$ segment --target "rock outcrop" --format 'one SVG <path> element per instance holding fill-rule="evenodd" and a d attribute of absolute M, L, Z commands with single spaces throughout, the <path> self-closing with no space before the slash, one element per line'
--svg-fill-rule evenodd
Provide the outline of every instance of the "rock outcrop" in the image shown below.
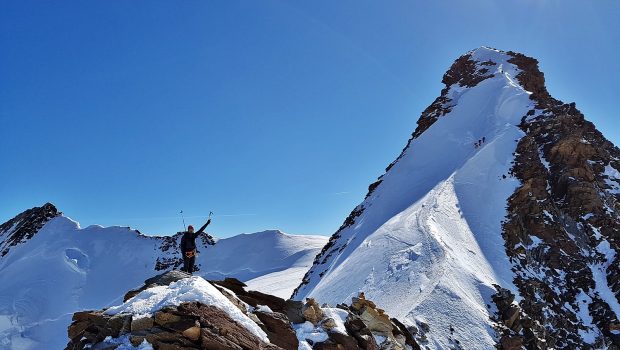
<path fill-rule="evenodd" d="M 21 213 L 12 219 L 0 225 L 0 256 L 5 256 L 12 247 L 25 242 L 31 238 L 50 220 L 62 214 L 52 203 L 47 203 L 42 206 L 29 209 Z"/>
<path fill-rule="evenodd" d="M 619 190 L 620 150 L 607 140 L 577 109 L 574 103 L 566 104 L 551 97 L 545 87 L 543 73 L 539 71 L 536 60 L 514 52 L 512 61 L 523 71 L 517 77 L 521 85 L 533 93 L 530 97 L 537 105 L 522 120 L 520 127 L 526 134 L 518 143 L 511 174 L 523 183 L 508 200 L 508 216 L 503 226 L 506 251 L 514 264 L 515 282 L 522 298 L 518 306 L 526 318 L 504 321 L 522 340 L 527 349 L 620 347 L 620 336 L 611 332 L 610 327 L 619 322 L 611 307 L 620 301 L 620 219 Z M 514 337 L 501 339 L 504 348 L 515 348 L 519 342 Z M 596 338 L 593 344 L 584 343 L 585 338 Z"/>
<path fill-rule="evenodd" d="M 174 305 L 167 305 L 155 311 L 152 315 L 142 316 L 126 313 L 111 315 L 104 310 L 82 311 L 74 314 L 73 321 L 68 330 L 69 341 L 66 350 L 99 349 L 115 349 L 123 344 L 136 346 L 149 343 L 155 350 L 224 349 L 249 350 L 259 349 L 278 350 L 316 349 L 385 350 L 420 349 L 407 327 L 395 319 L 391 319 L 371 301 L 365 299 L 363 295 L 353 299 L 351 306 L 341 305 L 337 308 L 321 307 L 311 298 L 305 302 L 286 300 L 259 292 L 246 290 L 243 282 L 230 278 L 223 281 L 210 281 L 212 285 L 237 308 L 259 326 L 267 336 L 268 342 L 261 339 L 227 312 L 215 306 L 195 301 L 187 301 Z M 150 288 L 167 286 L 187 278 L 197 278 L 180 271 L 170 271 L 144 281 L 144 286 L 125 294 L 125 303 L 148 292 Z M 377 344 L 377 339 L 383 340 Z"/>

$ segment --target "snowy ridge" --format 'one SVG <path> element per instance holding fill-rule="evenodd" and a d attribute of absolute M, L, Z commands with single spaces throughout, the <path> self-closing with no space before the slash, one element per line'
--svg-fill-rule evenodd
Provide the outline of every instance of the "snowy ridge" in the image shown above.
<path fill-rule="evenodd" d="M 63 348 L 66 344 L 66 328 L 70 323 L 73 312 L 86 309 L 98 309 L 120 303 L 125 292 L 156 272 L 155 267 L 157 259 L 170 258 L 178 259 L 180 255 L 176 247 L 168 245 L 171 237 L 155 237 L 145 236 L 127 227 L 111 227 L 91 226 L 81 229 L 78 223 L 64 216 L 59 216 L 50 220 L 28 240 L 12 247 L 8 254 L 0 259 L 0 349 L 38 349 L 41 341 L 49 344 L 50 348 Z M 200 254 L 196 263 L 203 267 L 197 274 L 208 278 L 236 277 L 243 280 L 258 278 L 251 288 L 269 293 L 274 290 L 289 294 L 311 264 L 312 258 L 326 241 L 325 237 L 292 236 L 280 232 L 276 235 L 267 233 L 249 234 L 219 240 L 214 247 L 201 238 L 196 240 Z M 232 249 L 237 249 L 242 256 L 248 255 L 258 247 L 263 258 L 256 256 L 249 260 L 232 258 Z M 285 274 L 288 278 L 287 285 L 279 285 L 277 273 Z"/>
<path fill-rule="evenodd" d="M 356 209 L 353 222 L 346 223 L 332 238 L 328 247 L 318 257 L 294 296 L 298 300 L 309 297 L 332 304 L 340 303 L 361 291 L 389 313 L 412 324 L 419 320 L 430 324 L 429 347 L 433 349 L 448 348 L 457 340 L 467 349 L 490 349 L 497 343 L 489 319 L 488 305 L 496 283 L 519 294 L 512 282 L 513 277 L 501 234 L 501 223 L 506 214 L 506 201 L 520 183 L 508 176 L 517 142 L 524 134 L 517 126 L 534 104 L 529 98 L 530 93 L 517 84 L 518 66 L 508 62 L 512 57 L 506 53 L 482 47 L 467 54 L 469 62 L 474 61 L 475 86 L 464 86 L 459 83 L 446 87 L 445 112 L 423 132 L 414 137 L 363 202 Z M 484 137 L 486 141 L 478 147 L 474 145 Z"/>

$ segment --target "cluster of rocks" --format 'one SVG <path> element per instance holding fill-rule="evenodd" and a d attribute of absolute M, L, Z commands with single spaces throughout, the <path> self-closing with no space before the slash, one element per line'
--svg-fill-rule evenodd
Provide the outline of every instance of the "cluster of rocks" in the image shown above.
<path fill-rule="evenodd" d="M 270 342 L 265 342 L 234 320 L 225 312 L 216 307 L 196 302 L 186 302 L 176 306 L 165 306 L 149 317 L 135 317 L 130 314 L 107 315 L 104 310 L 76 312 L 68 331 L 70 341 L 65 350 L 100 349 L 116 349 L 120 344 L 113 339 L 124 338 L 136 347 L 146 341 L 156 350 L 223 349 L 242 349 L 297 350 L 301 343 L 295 328 L 302 324 L 307 323 L 327 334 L 327 339 L 319 342 L 301 338 L 315 350 L 393 350 L 420 349 L 409 329 L 399 321 L 388 316 L 371 301 L 365 299 L 363 294 L 353 299 L 351 305 L 337 305 L 342 310 L 346 310 L 345 333 L 337 325 L 337 321 L 326 314 L 325 304 L 322 308 L 313 298 L 303 302 L 283 299 L 256 291 L 247 291 L 243 282 L 229 278 L 222 281 L 210 281 L 226 298 L 264 330 Z M 171 283 L 190 276 L 180 271 L 170 271 L 147 280 L 141 288 L 128 292 L 125 296 L 125 301 L 146 289 Z"/>
<path fill-rule="evenodd" d="M 515 301 L 515 296 L 510 290 L 503 288 L 498 285 L 493 285 L 498 292 L 491 297 L 497 307 L 497 311 L 493 318 L 496 324 L 496 330 L 499 337 L 499 349 L 504 350 L 537 349 L 544 349 L 547 347 L 544 339 L 545 330 L 540 323 L 527 316 Z"/>

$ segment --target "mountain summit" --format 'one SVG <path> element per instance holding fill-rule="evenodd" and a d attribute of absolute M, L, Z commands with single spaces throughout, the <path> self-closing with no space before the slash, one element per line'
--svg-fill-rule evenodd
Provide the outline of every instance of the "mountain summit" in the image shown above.
<path fill-rule="evenodd" d="M 545 80 L 536 60 L 518 53 L 480 47 L 458 58 L 443 77 L 444 88 L 439 96 L 422 114 L 410 139 L 400 155 L 369 189 L 364 201 L 356 207 L 318 255 L 293 297 L 300 300 L 309 297 L 332 304 L 342 303 L 361 291 L 391 314 L 418 329 L 418 341 L 431 349 L 455 348 L 490 349 L 499 344 L 504 349 L 601 348 L 620 344 L 618 328 L 620 286 L 619 261 L 620 208 L 617 202 L 620 191 L 620 153 L 572 104 L 565 104 L 551 97 L 544 84 Z"/>

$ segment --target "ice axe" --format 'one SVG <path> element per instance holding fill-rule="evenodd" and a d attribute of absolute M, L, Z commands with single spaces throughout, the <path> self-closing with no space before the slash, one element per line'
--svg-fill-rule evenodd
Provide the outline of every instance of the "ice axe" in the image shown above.
<path fill-rule="evenodd" d="M 186 226 L 184 220 L 183 210 L 181 210 L 180 213 L 182 218 L 184 231 L 187 231 Z"/>

